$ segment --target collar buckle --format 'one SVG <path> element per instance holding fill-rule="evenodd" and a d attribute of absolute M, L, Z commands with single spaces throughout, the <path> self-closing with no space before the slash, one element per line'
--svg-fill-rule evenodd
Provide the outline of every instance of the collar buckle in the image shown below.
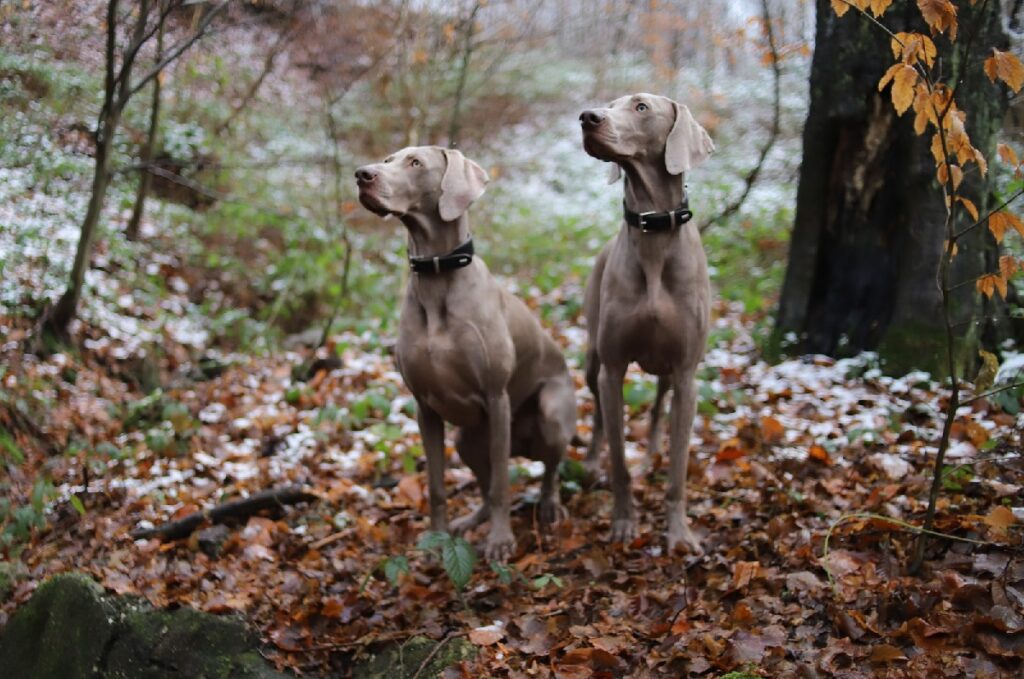
<path fill-rule="evenodd" d="M 656 214 L 655 210 L 638 213 L 638 226 L 642 233 L 647 233 L 651 231 L 647 226 L 646 219 Z"/>

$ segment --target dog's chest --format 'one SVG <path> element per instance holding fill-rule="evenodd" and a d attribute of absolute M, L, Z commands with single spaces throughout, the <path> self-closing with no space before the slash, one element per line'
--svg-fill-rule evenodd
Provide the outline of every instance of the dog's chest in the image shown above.
<path fill-rule="evenodd" d="M 468 354 L 473 352 L 476 341 L 471 337 L 467 337 L 465 328 L 434 327 L 424 322 L 402 320 L 397 349 L 399 368 L 407 385 L 417 399 L 424 402 L 448 422 L 462 426 L 475 424 L 485 413 L 478 375 L 472 370 L 473 361 L 468 359 Z"/>
<path fill-rule="evenodd" d="M 614 288 L 614 294 L 602 295 L 600 344 L 609 350 L 614 346 L 612 353 L 636 362 L 647 372 L 654 374 L 671 374 L 681 363 L 688 363 L 693 353 L 702 351 L 708 320 L 707 294 L 701 290 L 699 276 L 685 275 L 678 269 L 667 266 L 645 266 L 620 274 L 619 278 L 606 282 Z"/>

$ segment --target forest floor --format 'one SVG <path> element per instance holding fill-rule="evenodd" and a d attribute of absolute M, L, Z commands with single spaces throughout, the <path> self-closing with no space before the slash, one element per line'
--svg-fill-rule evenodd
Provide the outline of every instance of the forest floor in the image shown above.
<path fill-rule="evenodd" d="M 313 673 L 342 669 L 381 642 L 421 634 L 437 639 L 464 634 L 482 650 L 477 660 L 464 662 L 461 675 L 596 676 L 718 675 L 729 670 L 771 676 L 1004 676 L 1019 671 L 1024 651 L 1024 564 L 1020 557 L 1020 433 L 1017 419 L 985 399 L 961 408 L 945 473 L 937 529 L 951 537 L 933 540 L 921 576 L 904 573 L 923 510 L 945 394 L 925 373 L 885 378 L 868 356 L 838 361 L 813 356 L 769 365 L 760 359 L 739 304 L 716 309 L 716 344 L 705 360 L 690 472 L 690 517 L 707 550 L 703 558 L 664 553 L 664 454 L 646 455 L 646 422 L 654 383 L 634 372 L 627 385 L 629 457 L 641 536 L 627 547 L 608 544 L 610 491 L 604 478 L 589 484 L 573 461 L 563 466 L 562 496 L 570 517 L 553 531 L 536 524 L 537 464 L 516 465 L 513 475 L 513 523 L 519 549 L 507 568 L 478 563 L 464 592 L 457 592 L 438 559 L 414 546 L 426 526 L 425 475 L 411 403 L 387 349 L 373 338 L 338 335 L 320 353 L 341 358 L 305 382 L 292 375 L 313 356 L 309 350 L 264 357 L 235 354 L 194 362 L 169 338 L 164 347 L 176 373 L 149 395 L 126 381 L 115 341 L 87 327 L 81 352 L 57 353 L 39 361 L 15 347 L 27 329 L 19 319 L 0 319 L 5 331 L 2 422 L 15 437 L 3 443 L 24 456 L 11 481 L 23 489 L 42 467 L 57 485 L 36 490 L 50 524 L 31 531 L 12 570 L 14 591 L 3 605 L 0 625 L 46 576 L 69 569 L 85 570 L 114 592 L 140 594 L 157 606 L 189 606 L 218 613 L 241 612 L 259 626 L 275 663 Z M 235 498 L 298 484 L 318 499 L 235 522 L 220 536 L 197 532 L 180 540 L 132 539 L 129 534 Z M 572 361 L 579 388 L 580 434 L 586 439 L 592 406 L 577 367 L 584 337 L 577 315 L 548 324 Z M 469 473 L 451 450 L 449 513 L 460 515 L 480 498 Z M 528 300 L 536 308 L 581 294 L 576 286 Z M 88 433 L 91 449 L 58 453 L 73 431 Z M 41 400 L 51 405 L 45 414 L 30 407 Z M 467 537 L 480 543 L 485 527 Z"/>

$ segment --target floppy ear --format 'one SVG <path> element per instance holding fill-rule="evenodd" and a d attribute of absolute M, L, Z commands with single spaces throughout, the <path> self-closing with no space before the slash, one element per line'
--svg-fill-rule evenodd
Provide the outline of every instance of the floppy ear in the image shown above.
<path fill-rule="evenodd" d="M 443 150 L 447 163 L 441 183 L 441 194 L 439 200 L 439 210 L 441 218 L 446 222 L 455 220 L 464 214 L 470 205 L 483 194 L 488 178 L 486 171 L 476 163 L 464 157 L 460 150 Z"/>
<path fill-rule="evenodd" d="M 715 149 L 714 145 L 705 129 L 695 120 L 687 107 L 674 101 L 672 105 L 675 112 L 675 121 L 666 141 L 665 158 L 666 169 L 670 174 L 677 175 L 690 170 L 707 160 Z"/>
<path fill-rule="evenodd" d="M 621 168 L 616 162 L 612 161 L 608 172 L 608 184 L 613 184 L 620 179 L 621 175 Z"/>

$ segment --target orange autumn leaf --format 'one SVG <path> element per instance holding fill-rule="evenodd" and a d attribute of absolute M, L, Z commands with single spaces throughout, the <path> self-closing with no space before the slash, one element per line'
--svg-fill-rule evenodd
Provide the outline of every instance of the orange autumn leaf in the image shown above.
<path fill-rule="evenodd" d="M 999 258 L 999 264 L 1000 274 L 1007 279 L 1013 276 L 1019 269 L 1019 263 L 1017 259 L 1009 255 L 1004 255 Z"/>
<path fill-rule="evenodd" d="M 900 59 L 907 64 L 912 64 L 917 61 L 922 61 L 929 67 L 933 66 L 937 53 L 937 49 L 934 42 L 927 36 L 917 33 L 899 32 L 891 39 L 891 47 L 895 59 Z"/>
<path fill-rule="evenodd" d="M 330 597 L 325 600 L 321 612 L 324 617 L 333 618 L 338 618 L 344 610 L 344 603 L 341 599 L 334 597 Z"/>
<path fill-rule="evenodd" d="M 739 439 L 734 437 L 722 443 L 716 457 L 716 462 L 722 462 L 735 460 L 743 457 L 746 453 Z"/>
<path fill-rule="evenodd" d="M 1004 163 L 1014 166 L 1018 166 L 1020 163 L 1017 154 L 1011 147 L 1004 143 L 999 143 L 997 146 L 998 154 Z"/>
<path fill-rule="evenodd" d="M 870 9 L 876 18 L 880 17 L 892 4 L 893 0 L 870 0 Z"/>
<path fill-rule="evenodd" d="M 993 55 L 984 61 L 984 71 L 993 83 L 998 79 L 1004 81 L 1016 94 L 1024 84 L 1024 66 L 1015 54 L 993 48 Z"/>
<path fill-rule="evenodd" d="M 951 40 L 956 40 L 958 24 L 957 19 L 957 9 L 950 0 L 917 0 L 917 4 L 925 21 L 933 31 L 941 33 L 948 31 Z"/>
<path fill-rule="evenodd" d="M 979 220 L 979 213 L 977 208 L 975 204 L 970 200 L 961 196 L 957 196 L 957 200 L 960 202 L 975 221 Z"/>
<path fill-rule="evenodd" d="M 850 8 L 850 5 L 845 2 L 841 0 L 831 0 L 831 5 L 833 10 L 838 17 L 843 17 Z"/>
<path fill-rule="evenodd" d="M 1024 224 L 1019 217 L 1005 210 L 993 213 L 989 217 L 989 228 L 997 242 L 1001 242 L 1008 228 L 1012 228 L 1024 238 Z"/>
<path fill-rule="evenodd" d="M 808 454 L 809 458 L 823 463 L 827 465 L 831 463 L 830 457 L 826 449 L 819 445 L 812 445 L 809 449 Z"/>
<path fill-rule="evenodd" d="M 878 88 L 881 92 L 892 80 L 892 88 L 891 95 L 894 106 L 898 114 L 903 115 L 913 102 L 915 97 L 915 89 L 919 76 L 916 70 L 911 66 L 902 63 L 898 63 L 889 68 L 879 82 Z"/>
<path fill-rule="evenodd" d="M 992 274 L 987 274 L 980 277 L 976 282 L 977 290 L 991 299 L 997 289 L 1003 298 L 1005 298 L 1007 286 L 1005 279 L 998 275 Z"/>
<path fill-rule="evenodd" d="M 1002 504 L 992 509 L 984 518 L 984 522 L 989 526 L 999 532 L 1005 532 L 1009 527 L 1017 522 L 1016 517 L 1010 509 Z"/>
<path fill-rule="evenodd" d="M 765 441 L 770 442 L 777 442 L 781 441 L 785 432 L 785 428 L 776 418 L 769 416 L 763 416 L 760 423 L 762 435 Z"/>

